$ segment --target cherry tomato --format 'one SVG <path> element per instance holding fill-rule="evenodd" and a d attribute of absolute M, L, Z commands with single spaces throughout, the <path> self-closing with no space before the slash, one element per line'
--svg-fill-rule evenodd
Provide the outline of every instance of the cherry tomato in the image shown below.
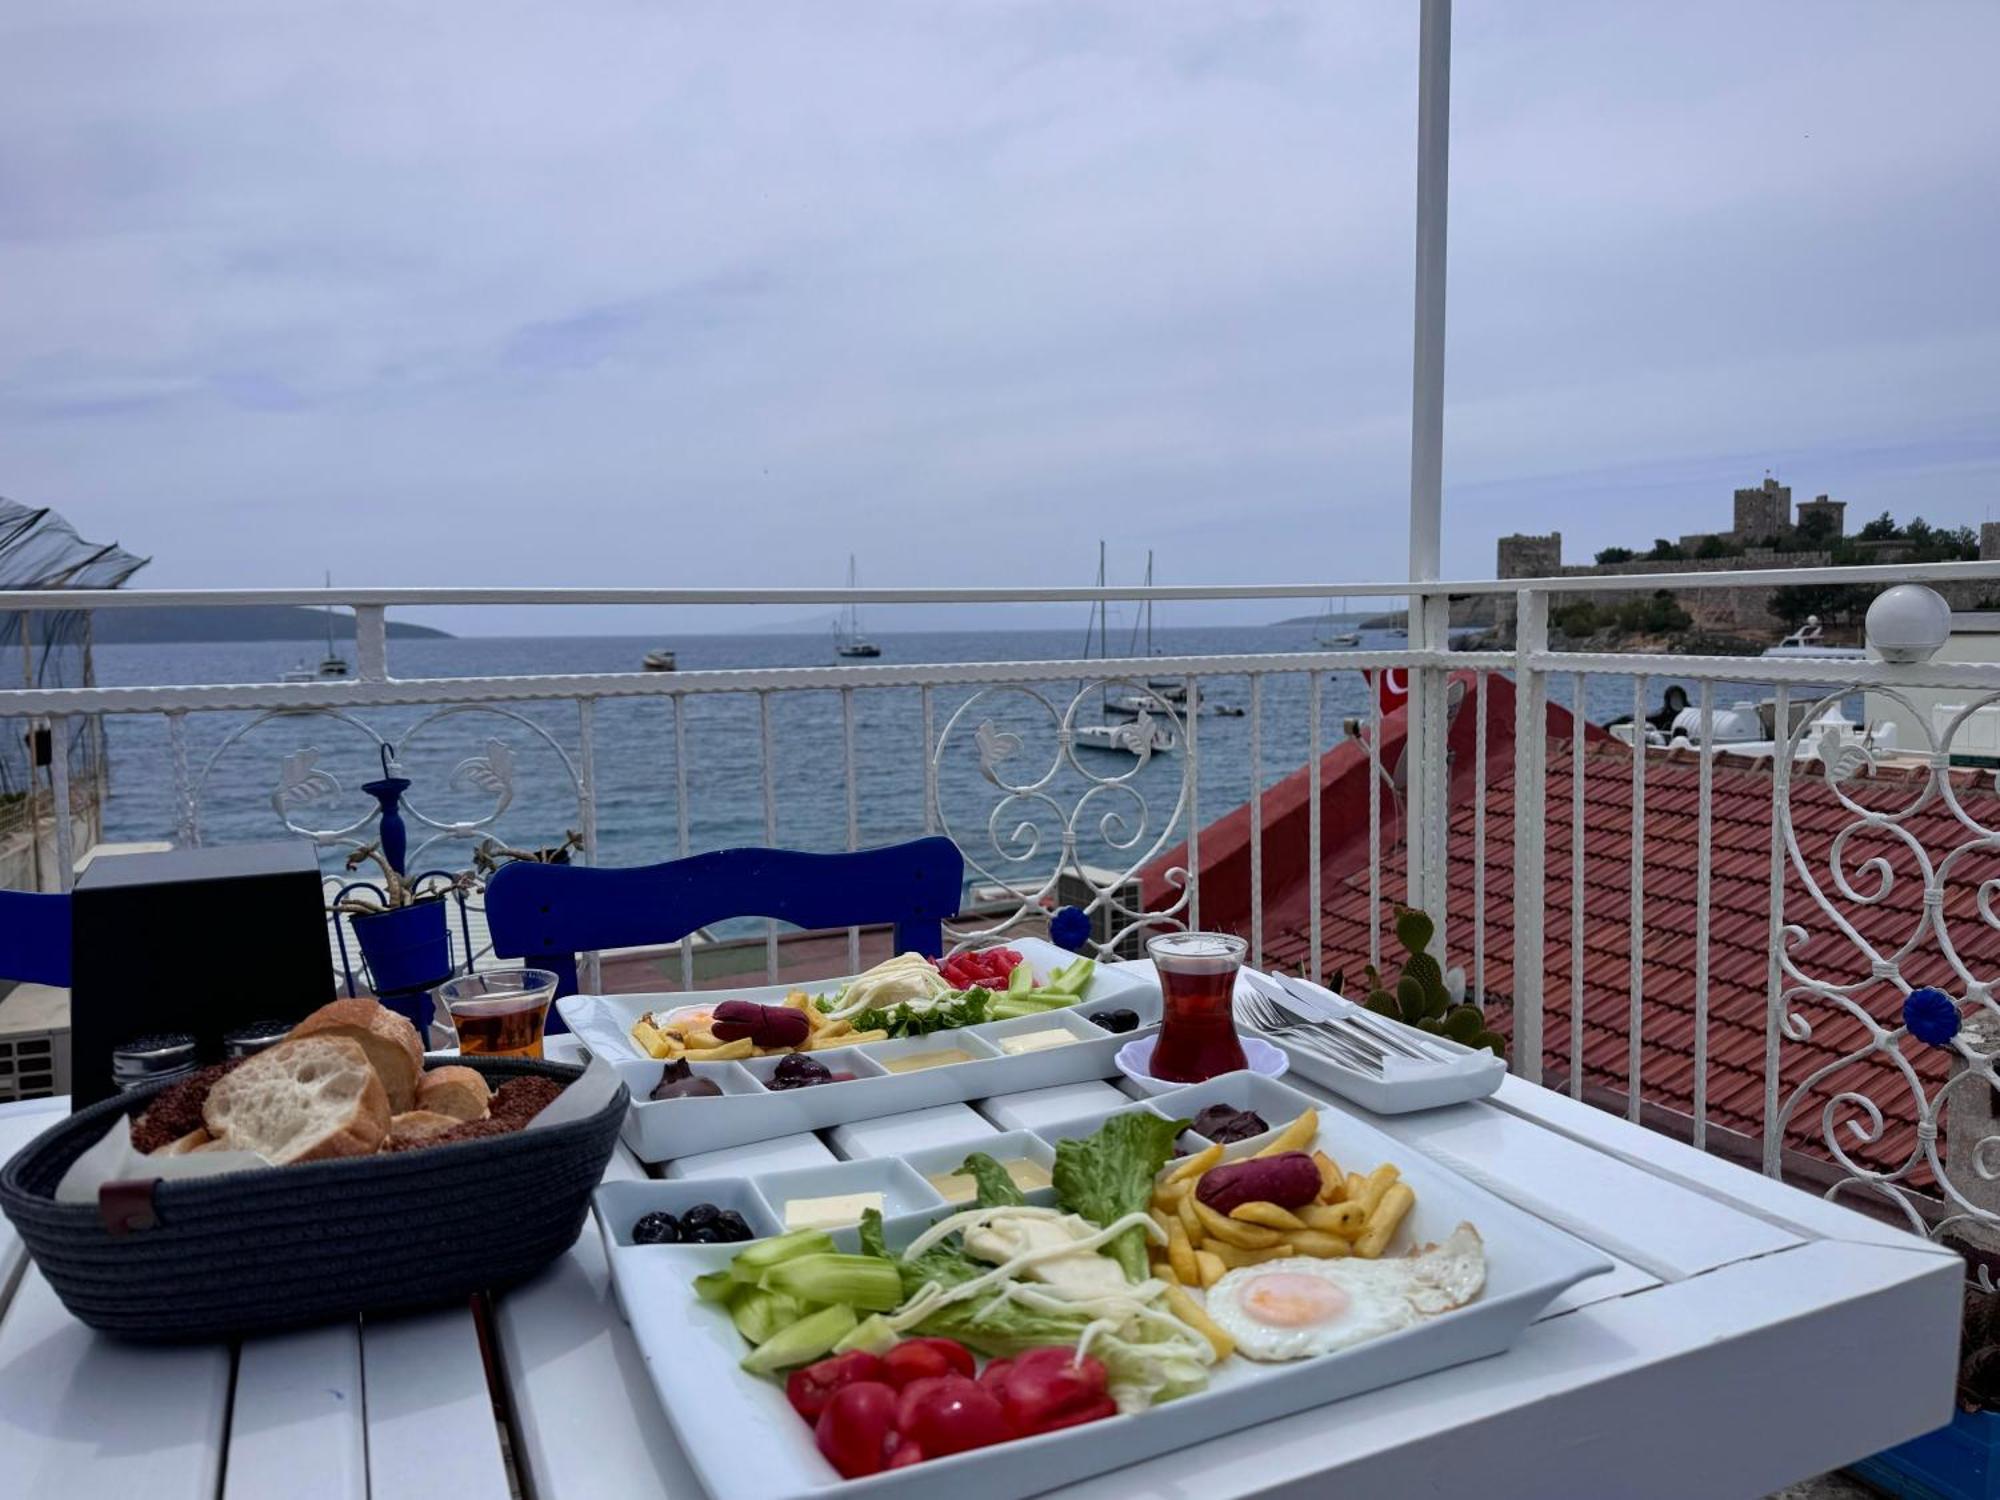
<path fill-rule="evenodd" d="M 954 1374 L 970 1377 L 974 1372 L 975 1360 L 970 1350 L 950 1338 L 928 1337 L 905 1340 L 893 1346 L 881 1359 L 882 1373 L 870 1378 L 884 1380 L 900 1389 L 917 1379 Z"/>
<path fill-rule="evenodd" d="M 1004 1401 L 1004 1389 L 1007 1376 L 1012 1368 L 1013 1360 L 1004 1358 L 990 1360 L 977 1377 L 977 1382 L 980 1386 Z"/>
<path fill-rule="evenodd" d="M 847 1385 L 862 1381 L 887 1381 L 881 1360 L 871 1353 L 856 1350 L 825 1359 L 792 1372 L 786 1383 L 787 1398 L 796 1412 L 809 1423 L 816 1422 L 832 1396 Z"/>
<path fill-rule="evenodd" d="M 898 1448 L 898 1396 L 894 1388 L 884 1383 L 864 1381 L 843 1386 L 829 1398 L 815 1425 L 816 1446 L 844 1478 L 857 1478 L 879 1472 L 893 1461 Z"/>
<path fill-rule="evenodd" d="M 927 1457 L 938 1457 L 1008 1440 L 1014 1434 L 999 1399 L 962 1374 L 917 1379 L 901 1391 L 898 1406 L 898 1425 L 905 1438 L 916 1443 Z"/>
<path fill-rule="evenodd" d="M 1089 1356 L 1078 1362 L 1071 1347 L 1059 1346 L 1031 1349 L 1014 1358 L 996 1391 L 1014 1428 L 1024 1435 L 1056 1430 L 1113 1415 L 1117 1408 L 1107 1391 L 1107 1375 L 1101 1362 Z"/>

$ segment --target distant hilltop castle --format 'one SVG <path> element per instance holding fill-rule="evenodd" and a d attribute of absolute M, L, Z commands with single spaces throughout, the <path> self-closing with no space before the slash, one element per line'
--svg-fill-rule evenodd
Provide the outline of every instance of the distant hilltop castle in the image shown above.
<path fill-rule="evenodd" d="M 1827 566 L 1839 563 L 1892 563 L 1911 559 L 1914 543 L 1907 535 L 1870 536 L 1880 523 L 1872 523 L 1853 539 L 1846 535 L 1846 503 L 1822 494 L 1793 506 L 1791 487 L 1767 475 L 1759 485 L 1733 491 L 1733 524 L 1728 531 L 1682 535 L 1677 542 L 1657 541 L 1648 554 L 1621 548 L 1606 549 L 1594 564 L 1564 565 L 1561 533 L 1504 535 L 1497 543 L 1497 577 L 1501 579 L 1655 574 L 1668 572 L 1697 574 Z M 1762 635 L 1782 628 L 1782 620 L 1771 611 L 1771 589 L 1704 589 L 1693 581 L 1673 594 L 1701 631 Z M 1976 552 L 1981 559 L 2000 558 L 2000 523 L 1987 522 L 1979 530 Z M 1955 607 L 1970 608 L 1991 585 L 1946 585 L 1942 590 Z M 1631 591 L 1610 587 L 1563 596 L 1606 605 L 1631 597 Z M 1499 625 L 1512 632 L 1511 600 L 1502 602 Z"/>

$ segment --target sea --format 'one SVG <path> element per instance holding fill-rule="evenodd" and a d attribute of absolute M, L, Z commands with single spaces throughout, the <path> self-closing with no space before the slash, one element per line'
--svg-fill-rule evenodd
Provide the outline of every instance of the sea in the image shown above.
<path fill-rule="evenodd" d="M 197 833 L 206 844 L 319 833 L 325 869 L 337 873 L 375 805 L 360 786 L 380 774 L 383 743 L 412 784 L 406 798 L 415 868 L 462 871 L 482 838 L 521 850 L 548 847 L 583 826 L 576 783 L 586 764 L 577 705 L 561 703 L 299 714 L 189 713 L 184 727 Z M 1188 782 L 1184 748 L 1135 767 L 1128 756 L 1077 750 L 1075 765 L 1059 759 L 1055 727 L 1075 699 L 1077 723 L 1098 721 L 1100 687 L 1088 678 L 1025 689 L 934 688 L 938 830 L 954 836 L 968 857 L 968 881 L 1031 882 L 1053 867 L 1068 837 L 1085 864 L 1124 870 L 1248 799 L 1256 728 L 1258 776 L 1267 787 L 1305 764 L 1309 741 L 1307 674 L 1275 671 L 1264 678 L 1261 720 L 1253 722 L 1248 678 L 1204 679 L 1206 708 L 1197 724 L 1199 785 Z M 672 699 L 614 700 L 597 703 L 588 761 L 596 802 L 597 863 L 631 866 L 744 843 L 828 851 L 850 847 L 849 804 L 841 694 L 816 689 L 770 695 L 771 761 L 764 764 L 760 698 L 752 693 L 690 696 L 677 735 Z M 648 649 L 671 646 L 683 671 L 832 665 L 827 635 L 690 634 L 674 639 L 565 636 L 392 639 L 389 658 L 397 678 L 633 672 Z M 926 833 L 925 733 L 919 690 L 890 687 L 854 692 L 853 843 L 864 848 Z M 104 838 L 114 841 L 173 839 L 187 812 L 176 807 L 173 749 L 164 717 L 110 717 Z M 106 644 L 96 650 L 97 680 L 107 685 L 269 682 L 322 649 L 308 642 Z M 883 664 L 1075 660 L 1081 644 L 1075 629 L 878 633 Z M 1316 650 L 1312 623 L 1158 629 L 1152 644 L 1161 655 L 1228 655 Z M 1370 688 L 1358 670 L 1323 675 L 1320 745 L 1338 745 L 1350 719 L 1366 720 Z M 1587 713 L 1598 722 L 1632 710 L 1631 678 L 1591 679 Z M 1363 648 L 1395 649 L 1401 636 L 1366 630 Z M 687 818 L 682 829 L 676 788 L 685 774 Z M 1567 706 L 1568 680 L 1555 679 L 1551 697 Z"/>

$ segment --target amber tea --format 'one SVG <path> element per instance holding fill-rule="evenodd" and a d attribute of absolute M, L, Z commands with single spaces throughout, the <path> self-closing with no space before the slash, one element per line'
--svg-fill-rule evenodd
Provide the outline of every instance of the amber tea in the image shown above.
<path fill-rule="evenodd" d="M 542 1057 L 544 1027 L 557 981 L 553 972 L 529 969 L 487 971 L 457 978 L 439 987 L 437 997 L 450 1016 L 457 1034 L 460 1053 L 464 1055 Z"/>

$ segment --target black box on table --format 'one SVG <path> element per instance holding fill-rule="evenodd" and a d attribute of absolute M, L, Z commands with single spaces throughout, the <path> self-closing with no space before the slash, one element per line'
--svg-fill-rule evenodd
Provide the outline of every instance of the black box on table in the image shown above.
<path fill-rule="evenodd" d="M 76 1110 L 113 1094 L 112 1051 L 144 1035 L 185 1031 L 195 1036 L 203 1063 L 222 1060 L 224 1033 L 260 1019 L 297 1020 L 335 997 L 320 873 L 311 844 L 293 840 L 99 857 L 78 878 L 72 897 L 72 1106 Z"/>

